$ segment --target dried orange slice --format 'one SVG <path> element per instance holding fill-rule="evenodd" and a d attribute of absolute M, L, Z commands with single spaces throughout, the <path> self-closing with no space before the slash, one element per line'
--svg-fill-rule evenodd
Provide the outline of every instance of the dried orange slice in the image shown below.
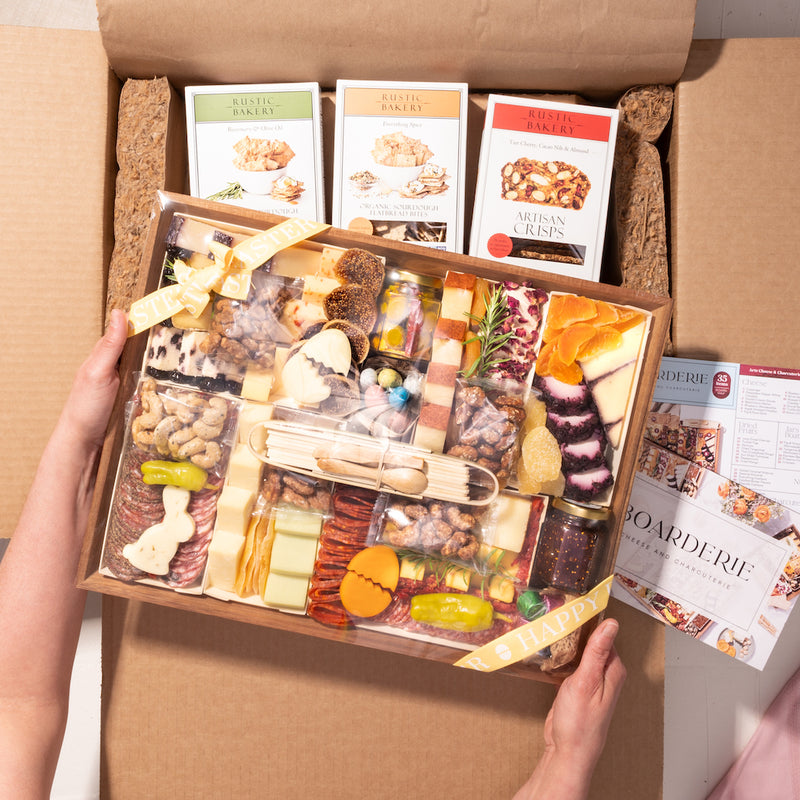
<path fill-rule="evenodd" d="M 611 324 L 617 321 L 620 315 L 617 307 L 604 301 L 597 301 L 597 316 L 592 320 L 592 324 L 597 327 Z"/>
<path fill-rule="evenodd" d="M 535 370 L 537 374 L 543 377 L 549 375 L 550 364 L 553 354 L 555 346 L 555 341 L 544 343 L 541 348 L 535 364 Z"/>
<path fill-rule="evenodd" d="M 592 324 L 586 323 L 576 323 L 567 328 L 560 334 L 556 340 L 555 351 L 563 364 L 568 365 L 574 363 L 579 352 L 584 345 L 596 335 L 596 329 Z"/>
<path fill-rule="evenodd" d="M 588 297 L 568 294 L 551 296 L 545 327 L 542 335 L 545 342 L 550 341 L 562 331 L 575 323 L 590 320 L 596 316 L 597 310 L 595 301 Z"/>
<path fill-rule="evenodd" d="M 550 362 L 549 375 L 558 380 L 570 385 L 576 385 L 580 383 L 583 377 L 583 373 L 579 365 L 574 362 L 568 365 L 563 363 L 560 358 L 554 357 Z"/>
<path fill-rule="evenodd" d="M 611 325 L 621 333 L 641 323 L 645 319 L 644 314 L 640 311 L 635 309 L 623 307 L 617 307 L 620 313 L 619 318 Z"/>
<path fill-rule="evenodd" d="M 602 353 L 611 351 L 621 347 L 623 342 L 622 333 L 614 327 L 610 326 L 604 326 L 594 330 L 593 336 L 584 343 L 579 350 L 576 356 L 577 360 L 589 359 Z"/>

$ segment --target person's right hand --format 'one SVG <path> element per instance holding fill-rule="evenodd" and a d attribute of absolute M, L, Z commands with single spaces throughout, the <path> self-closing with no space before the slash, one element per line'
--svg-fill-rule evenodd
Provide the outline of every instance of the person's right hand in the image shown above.
<path fill-rule="evenodd" d="M 533 774 L 516 796 L 515 800 L 525 800 L 543 797 L 552 797 L 558 800 L 582 800 L 587 797 L 592 775 L 605 743 L 607 733 L 617 701 L 626 677 L 626 670 L 613 645 L 619 626 L 616 620 L 608 619 L 600 624 L 590 636 L 576 671 L 562 682 L 546 720 L 544 729 L 545 751 Z"/>

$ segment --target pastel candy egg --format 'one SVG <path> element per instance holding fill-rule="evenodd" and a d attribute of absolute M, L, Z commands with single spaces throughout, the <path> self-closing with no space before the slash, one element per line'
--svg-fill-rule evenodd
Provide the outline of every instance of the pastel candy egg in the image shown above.
<path fill-rule="evenodd" d="M 377 383 L 377 373 L 375 369 L 371 368 L 366 368 L 360 373 L 359 380 L 359 384 L 362 391 L 365 391 L 368 387 Z"/>
<path fill-rule="evenodd" d="M 402 409 L 408 401 L 409 397 L 409 393 L 407 389 L 401 386 L 390 389 L 388 395 L 388 399 L 391 406 L 396 409 Z"/>
<path fill-rule="evenodd" d="M 365 389 L 364 394 L 364 401 L 367 406 L 372 406 L 385 405 L 387 401 L 386 393 L 378 384 L 372 384 Z"/>
<path fill-rule="evenodd" d="M 384 368 L 379 371 L 377 376 L 378 384 L 385 389 L 390 389 L 394 387 L 402 385 L 403 379 L 399 372 L 391 368 Z"/>

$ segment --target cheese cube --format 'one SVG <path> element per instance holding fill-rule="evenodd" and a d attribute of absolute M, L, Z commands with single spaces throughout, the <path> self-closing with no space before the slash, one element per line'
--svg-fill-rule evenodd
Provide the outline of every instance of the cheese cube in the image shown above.
<path fill-rule="evenodd" d="M 434 339 L 432 347 L 431 361 L 437 363 L 450 365 L 456 368 L 460 368 L 463 346 L 461 341 L 455 339 L 443 338 Z"/>
<path fill-rule="evenodd" d="M 318 544 L 317 539 L 279 532 L 275 536 L 273 544 L 270 565 L 270 573 L 275 572 L 290 575 L 304 576 L 309 577 L 312 573 Z"/>
<path fill-rule="evenodd" d="M 258 493 L 260 486 L 261 472 L 263 464 L 259 459 L 254 456 L 247 445 L 239 443 L 234 446 L 231 454 L 225 480 L 228 484 L 252 491 L 254 495 Z"/>
<path fill-rule="evenodd" d="M 245 444 L 249 442 L 253 427 L 272 418 L 273 412 L 273 405 L 245 401 L 239 413 L 238 420 L 238 442 Z M 253 436 L 252 446 L 259 451 L 263 451 L 266 444 L 266 429 L 260 425 L 258 433 Z"/>
<path fill-rule="evenodd" d="M 514 583 L 510 580 L 501 576 L 495 575 L 489 580 L 489 596 L 501 602 L 510 603 L 514 602 Z"/>
<path fill-rule="evenodd" d="M 270 572 L 262 598 L 266 605 L 292 610 L 303 611 L 306 607 L 309 578 Z"/>
<path fill-rule="evenodd" d="M 465 569 L 452 569 L 447 572 L 445 576 L 445 583 L 447 587 L 459 591 L 467 591 L 469 587 L 472 574 L 471 570 Z"/>
<path fill-rule="evenodd" d="M 238 532 L 216 529 L 208 549 L 207 572 L 207 586 L 213 586 L 223 590 L 233 592 L 238 564 L 245 542 L 245 536 Z"/>
<path fill-rule="evenodd" d="M 247 527 L 255 500 L 255 493 L 247 489 L 229 484 L 224 486 L 218 498 L 215 529 L 245 532 Z"/>
<path fill-rule="evenodd" d="M 416 559 L 402 558 L 400 562 L 400 570 L 399 577 L 417 581 L 422 581 L 425 576 L 425 567 L 424 560 Z"/>
<path fill-rule="evenodd" d="M 265 370 L 252 368 L 248 368 L 245 373 L 244 379 L 242 384 L 241 395 L 244 399 L 260 402 L 268 402 L 274 379 L 272 372 Z"/>
<path fill-rule="evenodd" d="M 320 536 L 322 524 L 322 515 L 318 513 L 279 506 L 275 514 L 275 530 L 282 533 L 308 537 L 314 539 Z"/>

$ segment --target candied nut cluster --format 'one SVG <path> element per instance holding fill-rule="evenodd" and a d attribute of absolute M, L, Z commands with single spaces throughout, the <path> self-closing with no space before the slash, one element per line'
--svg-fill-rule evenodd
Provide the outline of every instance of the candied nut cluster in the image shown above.
<path fill-rule="evenodd" d="M 271 469 L 265 477 L 261 492 L 269 506 L 281 501 L 303 509 L 326 512 L 330 509 L 331 495 L 331 485 L 327 482 L 299 474 L 281 470 Z"/>
<path fill-rule="evenodd" d="M 559 161 L 544 162 L 526 158 L 519 158 L 514 162 L 505 164 L 501 171 L 502 179 L 501 195 L 504 199 L 579 210 L 583 207 L 591 185 L 587 176 L 575 166 Z"/>
<path fill-rule="evenodd" d="M 224 398 L 214 396 L 206 397 L 195 392 L 167 390 L 159 393 L 156 382 L 151 378 L 145 378 L 140 388 L 140 398 L 141 412 L 132 421 L 131 433 L 134 445 L 147 452 L 156 452 L 162 456 L 191 461 L 204 469 L 210 469 L 216 465 L 222 456 L 223 449 L 221 441 L 228 412 L 228 405 Z"/>
<path fill-rule="evenodd" d="M 462 384 L 457 387 L 454 418 L 458 431 L 455 444 L 447 450 L 446 454 L 472 461 L 494 473 L 501 485 L 505 485 L 515 466 L 518 450 L 518 437 L 526 416 L 523 399 L 500 391 L 487 393 L 480 385 Z"/>
<path fill-rule="evenodd" d="M 216 356 L 232 363 L 245 366 L 252 364 L 265 369 L 271 368 L 274 363 L 275 345 L 278 321 L 291 294 L 285 286 L 277 282 L 267 282 L 257 286 L 254 280 L 246 300 L 242 301 L 219 297 L 215 300 L 210 333 L 199 347 L 204 353 Z"/>
<path fill-rule="evenodd" d="M 437 501 L 417 502 L 392 502 L 386 511 L 387 523 L 384 533 L 384 539 L 396 547 L 406 548 L 444 557 L 468 561 L 475 557 L 479 548 L 479 539 L 473 531 L 477 523 L 476 517 L 471 513 L 465 511 L 457 504 Z"/>

